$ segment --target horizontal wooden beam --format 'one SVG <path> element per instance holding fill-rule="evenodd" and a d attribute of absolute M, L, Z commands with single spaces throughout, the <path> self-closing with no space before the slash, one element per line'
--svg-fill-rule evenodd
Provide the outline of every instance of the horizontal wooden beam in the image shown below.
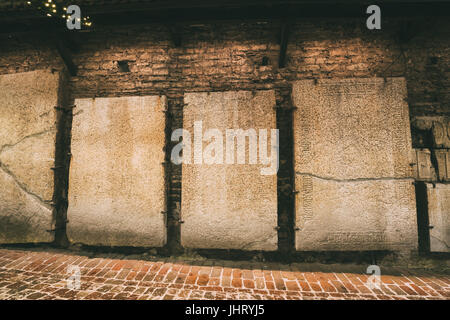
<path fill-rule="evenodd" d="M 153 5 L 149 4 L 139 5 L 134 4 L 122 5 L 95 6 L 81 7 L 83 15 L 89 15 L 93 24 L 93 30 L 98 26 L 149 24 L 200 23 L 215 22 L 220 21 L 278 20 L 286 18 L 292 21 L 308 18 L 336 18 L 359 17 L 363 19 L 367 16 L 366 12 L 367 4 L 363 4 L 359 1 L 326 2 L 320 1 L 282 1 L 278 3 L 273 1 L 242 1 L 240 5 L 235 1 L 230 1 L 224 6 L 218 6 L 222 1 L 209 1 L 209 5 L 200 5 L 202 1 L 196 6 L 189 1 L 164 4 L 158 1 Z M 426 2 L 402 1 L 396 0 L 396 2 L 382 2 L 382 17 L 429 17 L 450 16 L 450 2 L 444 2 L 437 0 Z M 51 20 L 57 21 L 61 29 L 65 28 L 65 21 L 46 17 L 30 11 L 28 15 L 24 12 L 0 12 L 0 33 L 23 32 L 36 30 L 36 28 L 48 28 Z"/>

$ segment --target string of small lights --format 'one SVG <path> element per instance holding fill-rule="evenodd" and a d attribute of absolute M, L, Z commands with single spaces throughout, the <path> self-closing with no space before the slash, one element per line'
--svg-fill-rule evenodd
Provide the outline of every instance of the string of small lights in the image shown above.
<path fill-rule="evenodd" d="M 67 6 L 60 3 L 61 1 L 56 2 L 55 0 L 30 0 L 26 1 L 27 5 L 35 8 L 40 11 L 48 17 L 51 18 L 53 17 L 56 18 L 64 19 L 68 21 L 70 20 L 70 16 L 67 12 Z M 92 27 L 92 23 L 89 16 L 86 17 L 83 17 L 77 20 L 81 23 L 82 26 L 88 27 Z"/>

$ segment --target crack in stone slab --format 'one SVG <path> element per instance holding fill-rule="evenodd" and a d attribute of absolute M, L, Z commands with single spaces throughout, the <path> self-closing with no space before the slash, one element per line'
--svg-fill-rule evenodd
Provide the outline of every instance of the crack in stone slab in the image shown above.
<path fill-rule="evenodd" d="M 341 179 L 339 179 L 330 177 L 315 175 L 315 174 L 300 172 L 295 172 L 297 175 L 308 176 L 319 179 L 324 180 L 338 182 L 355 182 L 376 181 L 389 181 L 396 180 L 400 181 L 415 180 L 415 178 L 413 177 L 385 177 L 363 178 Z"/>
<path fill-rule="evenodd" d="M 277 234 L 273 235 L 271 235 L 263 239 L 250 242 L 245 244 L 240 247 L 240 250 L 245 250 L 252 247 L 253 246 L 260 243 L 264 244 L 266 243 L 273 238 L 276 238 L 277 236 Z"/>
<path fill-rule="evenodd" d="M 32 134 L 24 137 L 16 142 L 12 144 L 6 144 L 1 146 L 0 149 L 0 155 L 5 149 L 9 148 L 12 148 L 24 141 L 30 138 L 37 137 L 53 131 L 56 129 L 52 128 L 41 132 L 35 133 Z"/>
<path fill-rule="evenodd" d="M 32 192 L 26 187 L 24 183 L 20 182 L 20 180 L 9 170 L 7 166 L 0 162 L 0 169 L 14 180 L 14 181 L 21 190 L 35 199 L 39 202 L 46 208 L 53 211 L 53 207 L 46 202 L 43 198 L 36 194 Z"/>

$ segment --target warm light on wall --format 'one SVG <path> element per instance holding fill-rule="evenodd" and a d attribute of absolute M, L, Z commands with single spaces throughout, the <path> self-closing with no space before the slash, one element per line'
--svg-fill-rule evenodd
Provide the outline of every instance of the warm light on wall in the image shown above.
<path fill-rule="evenodd" d="M 26 1 L 27 5 L 35 8 L 40 11 L 48 17 L 52 17 L 64 19 L 69 19 L 70 15 L 67 14 L 67 7 L 70 3 L 65 5 L 59 4 L 54 3 L 53 0 L 38 0 L 40 1 L 34 0 L 36 1 Z M 81 24 L 86 27 L 93 26 L 89 16 L 81 18 Z"/>

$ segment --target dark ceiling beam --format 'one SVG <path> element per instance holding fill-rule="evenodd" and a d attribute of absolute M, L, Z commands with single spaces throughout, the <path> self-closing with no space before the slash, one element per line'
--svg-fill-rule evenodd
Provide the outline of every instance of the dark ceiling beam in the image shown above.
<path fill-rule="evenodd" d="M 238 9 L 246 7 L 268 7 L 266 8 L 281 6 L 319 6 L 323 7 L 331 5 L 341 6 L 355 6 L 359 5 L 366 6 L 373 4 L 373 0 L 213 0 L 215 1 L 207 0 L 157 0 L 134 2 L 120 1 L 112 1 L 107 5 L 100 5 L 96 4 L 92 5 L 96 1 L 85 1 L 81 0 L 76 3 L 84 10 L 88 10 L 90 14 L 131 12 L 136 11 L 140 12 L 145 11 L 154 11 L 172 9 L 193 9 L 198 10 L 211 8 L 222 9 L 227 9 L 231 8 Z M 382 5 L 392 5 L 403 6 L 427 4 L 436 4 L 448 2 L 447 0 L 378 0 L 375 4 Z M 5 17 L 12 17 L 20 15 L 25 16 L 31 16 L 35 15 L 35 10 L 30 10 L 28 6 L 16 8 L 4 6 L 0 10 L 6 13 Z"/>
<path fill-rule="evenodd" d="M 365 7 L 376 3 L 372 0 L 213 0 L 164 0 L 156 1 L 151 1 L 138 3 L 134 2 L 128 3 L 124 2 L 120 3 L 112 3 L 106 6 L 102 5 L 79 5 L 91 14 L 108 13 L 118 13 L 135 11 L 139 12 L 146 11 L 160 11 L 176 9 L 184 10 L 189 9 L 199 10 L 218 9 L 218 10 L 239 9 L 250 7 L 254 8 L 259 7 L 264 7 L 269 9 L 279 7 L 289 7 L 320 8 L 324 9 L 328 6 L 343 7 Z M 388 8 L 399 8 L 397 9 L 412 7 L 429 7 L 436 6 L 448 3 L 448 0 L 377 0 L 376 4 Z"/>
<path fill-rule="evenodd" d="M 182 23 L 202 23 L 222 21 L 253 20 L 278 20 L 286 18 L 294 21 L 305 18 L 335 18 L 358 17 L 363 19 L 367 16 L 366 12 L 367 4 L 363 4 L 359 1 L 342 1 L 338 2 L 318 1 L 243 1 L 226 1 L 227 5 L 219 6 L 223 1 L 208 1 L 206 6 L 205 1 L 167 1 L 167 5 L 157 0 L 154 5 L 135 5 L 137 4 L 81 7 L 83 15 L 90 15 L 94 27 L 162 23 L 167 24 Z M 392 0 L 388 2 L 379 2 L 382 10 L 382 17 L 437 17 L 450 15 L 450 2 L 434 1 L 422 2 Z M 48 21 L 52 19 L 35 12 L 0 12 L 0 33 L 33 31 L 37 28 L 48 28 Z M 60 21 L 61 28 L 65 28 L 65 21 Z"/>
<path fill-rule="evenodd" d="M 140 10 L 129 8 L 116 13 L 99 11 L 91 12 L 87 7 L 86 11 L 95 25 L 116 25 L 149 22 L 169 22 L 204 21 L 252 19 L 280 19 L 287 18 L 291 19 L 314 18 L 321 18 L 325 17 L 335 18 L 358 17 L 365 18 L 367 5 L 363 5 L 359 3 L 348 5 L 338 4 L 334 3 L 330 4 L 317 3 L 290 5 L 279 4 L 252 6 L 248 6 L 244 1 L 239 8 L 231 7 L 180 8 L 164 9 Z M 450 15 L 450 3 L 439 3 L 415 4 L 386 4 L 381 6 L 383 17 L 403 17 L 444 16 Z"/>

